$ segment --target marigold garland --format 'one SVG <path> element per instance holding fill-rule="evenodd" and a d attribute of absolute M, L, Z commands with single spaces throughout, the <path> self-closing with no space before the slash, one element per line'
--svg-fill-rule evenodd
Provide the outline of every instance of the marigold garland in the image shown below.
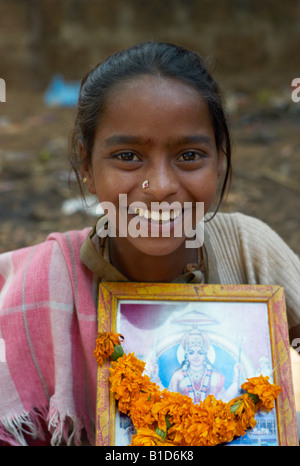
<path fill-rule="evenodd" d="M 100 366 L 103 365 L 104 361 L 112 356 L 116 351 L 116 357 L 120 350 L 121 346 L 121 338 L 123 341 L 124 337 L 120 334 L 109 332 L 98 333 L 96 341 L 96 347 L 94 352 L 94 356 Z M 120 352 L 123 353 L 123 350 Z"/>
<path fill-rule="evenodd" d="M 134 353 L 124 354 L 120 341 L 123 337 L 119 334 L 108 332 L 98 334 L 96 343 L 95 356 L 100 366 L 107 358 L 115 359 L 111 363 L 110 374 L 111 391 L 115 394 L 119 411 L 130 416 L 136 431 L 132 437 L 131 446 L 212 446 L 232 441 L 235 437 L 245 435 L 246 431 L 256 425 L 255 414 L 258 410 L 270 411 L 274 406 L 274 401 L 281 391 L 280 387 L 268 382 L 268 377 L 259 376 L 248 379 L 241 387 L 246 393 L 226 403 L 210 395 L 202 402 L 195 405 L 190 397 L 178 393 L 170 392 L 166 389 L 162 390 L 144 374 L 145 363 L 137 358 Z"/>

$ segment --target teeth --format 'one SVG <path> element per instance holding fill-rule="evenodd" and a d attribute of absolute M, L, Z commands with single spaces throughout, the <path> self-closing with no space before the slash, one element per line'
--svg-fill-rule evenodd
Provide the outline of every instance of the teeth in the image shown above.
<path fill-rule="evenodd" d="M 150 213 L 150 217 L 152 220 L 159 221 L 160 219 L 160 215 L 159 211 L 151 211 Z"/>
<path fill-rule="evenodd" d="M 179 209 L 168 211 L 158 212 L 160 211 L 149 211 L 147 208 L 146 210 L 139 208 L 134 208 L 134 212 L 141 217 L 142 217 L 156 221 L 169 221 L 170 219 L 174 219 L 180 216 L 181 214 L 181 210 Z"/>
<path fill-rule="evenodd" d="M 170 220 L 170 212 L 165 212 L 165 211 L 161 213 L 161 219 L 162 221 L 166 221 Z"/>

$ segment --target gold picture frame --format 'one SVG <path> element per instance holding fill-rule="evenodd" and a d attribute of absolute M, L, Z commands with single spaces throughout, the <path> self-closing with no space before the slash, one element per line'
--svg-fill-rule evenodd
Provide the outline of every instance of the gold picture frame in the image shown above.
<path fill-rule="evenodd" d="M 237 439 L 236 444 L 293 446 L 298 444 L 296 417 L 293 390 L 284 291 L 280 286 L 258 285 L 224 285 L 170 284 L 114 282 L 106 282 L 99 285 L 98 322 L 98 332 L 111 331 L 121 333 L 124 337 L 123 345 L 125 352 L 133 352 L 147 362 L 150 372 L 155 368 L 154 372 L 158 376 L 163 387 L 171 383 L 171 366 L 183 361 L 183 338 L 192 331 L 202 335 L 207 343 L 208 352 L 206 356 L 216 371 L 223 377 L 224 383 L 222 389 L 224 397 L 229 396 L 236 379 L 236 366 L 242 383 L 247 377 L 259 375 L 260 370 L 282 388 L 270 418 L 260 415 L 256 428 L 244 437 Z M 115 401 L 109 389 L 109 363 L 98 368 L 97 382 L 96 446 L 123 446 L 131 444 L 126 434 L 130 428 L 118 414 Z M 234 368 L 235 376 L 231 375 Z"/>

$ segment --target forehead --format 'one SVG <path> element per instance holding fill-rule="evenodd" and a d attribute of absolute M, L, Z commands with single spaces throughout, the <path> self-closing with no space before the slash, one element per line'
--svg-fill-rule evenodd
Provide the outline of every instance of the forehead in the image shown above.
<path fill-rule="evenodd" d="M 156 98 L 166 100 L 173 99 L 174 103 L 184 101 L 191 99 L 195 102 L 200 101 L 198 102 L 206 103 L 205 102 L 200 92 L 191 85 L 179 79 L 149 75 L 142 75 L 135 77 L 114 85 L 109 92 L 107 98 L 108 105 L 113 100 L 123 100 L 134 95 L 141 95 L 148 96 L 153 99 Z"/>
<path fill-rule="evenodd" d="M 151 133 L 151 138 L 156 131 L 162 135 L 164 127 L 166 138 L 168 133 L 180 135 L 197 133 L 200 128 L 205 129 L 211 138 L 214 134 L 210 112 L 206 102 L 199 92 L 190 85 L 180 80 L 150 75 L 142 75 L 113 86 L 106 98 L 105 106 L 99 120 L 97 134 L 108 137 L 108 133 L 114 132 L 118 134 L 131 133 L 136 130 L 145 136 Z"/>

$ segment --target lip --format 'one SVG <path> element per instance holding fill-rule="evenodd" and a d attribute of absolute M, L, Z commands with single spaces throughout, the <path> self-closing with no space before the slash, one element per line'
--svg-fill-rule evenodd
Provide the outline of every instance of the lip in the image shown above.
<path fill-rule="evenodd" d="M 182 231 L 181 226 L 183 222 L 183 214 L 173 219 L 169 218 L 169 220 L 153 220 L 152 218 L 146 219 L 148 218 L 138 216 L 139 224 L 142 235 L 147 233 L 151 237 L 157 238 L 158 237 L 173 237 L 176 229 L 180 228 L 180 232 Z"/>

